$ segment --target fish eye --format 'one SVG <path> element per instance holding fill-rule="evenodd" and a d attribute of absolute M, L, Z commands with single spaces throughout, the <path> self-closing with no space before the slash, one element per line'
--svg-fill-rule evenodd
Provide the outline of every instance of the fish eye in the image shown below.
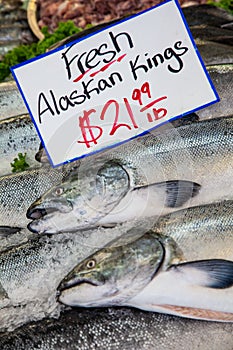
<path fill-rule="evenodd" d="M 92 259 L 88 261 L 86 265 L 87 268 L 90 269 L 94 268 L 96 264 L 96 261 L 93 259 Z"/>
<path fill-rule="evenodd" d="M 57 189 L 56 187 L 55 193 L 58 197 L 59 196 L 63 193 L 63 188 L 59 187 Z"/>

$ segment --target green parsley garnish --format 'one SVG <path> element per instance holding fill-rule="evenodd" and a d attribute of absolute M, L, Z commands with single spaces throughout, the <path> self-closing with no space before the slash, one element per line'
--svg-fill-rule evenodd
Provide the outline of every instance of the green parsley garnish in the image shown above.
<path fill-rule="evenodd" d="M 227 11 L 232 14 L 233 14 L 233 1 L 231 0 L 220 0 L 218 1 L 208 0 L 208 4 L 216 6 L 221 8 Z"/>
<path fill-rule="evenodd" d="M 22 153 L 18 153 L 18 158 L 15 158 L 13 163 L 11 163 L 12 168 L 12 172 L 17 172 L 27 170 L 25 169 L 29 168 L 29 164 L 27 163 L 25 157 L 26 159 L 26 153 L 23 155 Z"/>

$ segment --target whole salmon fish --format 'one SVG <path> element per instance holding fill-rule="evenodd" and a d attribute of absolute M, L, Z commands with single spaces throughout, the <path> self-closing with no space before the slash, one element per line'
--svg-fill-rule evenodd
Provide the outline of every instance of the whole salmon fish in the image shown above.
<path fill-rule="evenodd" d="M 27 217 L 34 220 L 27 226 L 32 232 L 52 233 L 76 230 L 99 226 L 107 226 L 126 221 L 167 214 L 180 208 L 200 205 L 232 198 L 233 180 L 232 166 L 233 146 L 232 142 L 233 128 L 233 119 L 231 117 L 213 119 L 174 128 L 167 125 L 154 132 L 121 145 L 114 149 L 106 151 L 99 155 L 95 155 L 82 160 L 77 172 L 72 174 L 57 186 L 53 187 L 30 206 L 27 212 Z"/>

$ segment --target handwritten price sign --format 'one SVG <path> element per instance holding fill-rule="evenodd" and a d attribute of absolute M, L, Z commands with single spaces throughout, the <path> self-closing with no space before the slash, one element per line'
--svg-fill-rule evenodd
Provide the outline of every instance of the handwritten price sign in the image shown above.
<path fill-rule="evenodd" d="M 137 120 L 133 112 L 128 100 L 125 96 L 123 99 L 123 105 L 125 109 L 125 114 L 123 120 L 129 120 L 128 123 L 120 123 L 119 120 L 120 105 L 116 100 L 112 99 L 107 101 L 104 105 L 99 118 L 100 121 L 105 120 L 105 115 L 110 107 L 113 106 L 114 110 L 112 116 L 113 122 L 111 128 L 109 132 L 109 136 L 113 136 L 119 128 L 125 127 L 129 130 L 138 129 L 139 127 Z M 88 111 L 84 111 L 84 115 L 79 117 L 79 126 L 82 133 L 83 139 L 82 141 L 78 141 L 78 143 L 85 143 L 86 147 L 89 148 L 91 147 L 91 143 L 97 144 L 97 140 L 102 136 L 104 131 L 102 127 L 90 125 L 90 114 L 96 113 L 96 109 L 92 109 Z M 140 107 L 139 112 L 147 111 L 146 115 L 149 123 L 156 121 L 165 117 L 168 111 L 164 108 L 157 109 L 152 106 L 154 106 L 161 101 L 167 98 L 167 96 L 163 96 L 150 102 L 141 108 Z M 145 82 L 141 87 L 141 89 L 134 89 L 132 93 L 132 100 L 138 101 L 139 105 L 142 105 L 142 94 L 146 94 L 147 99 L 151 99 L 151 95 L 149 83 Z M 99 135 L 94 137 L 93 129 L 98 129 Z M 152 112 L 148 112 L 148 108 L 152 110 Z M 90 135 L 88 140 L 87 132 Z M 95 118 L 96 122 L 99 120 Z"/>
<path fill-rule="evenodd" d="M 158 126 L 163 123 L 214 103 L 219 99 L 199 55 L 177 2 L 170 0 L 165 3 L 115 24 L 46 54 L 12 68 L 12 72 L 22 94 L 30 114 L 49 156 L 52 165 L 57 166 L 126 141 Z"/>

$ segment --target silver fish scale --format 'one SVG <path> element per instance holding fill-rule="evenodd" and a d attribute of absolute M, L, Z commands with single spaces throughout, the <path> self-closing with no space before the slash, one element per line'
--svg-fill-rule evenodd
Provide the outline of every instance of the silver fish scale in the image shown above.
<path fill-rule="evenodd" d="M 35 273 L 45 266 L 43 255 L 39 251 L 45 247 L 39 243 L 34 243 L 34 245 L 29 244 L 25 244 L 24 249 L 20 248 L 20 249 L 15 248 L 10 255 L 7 251 L 0 254 L 0 277 L 1 283 L 5 285 L 5 284 L 12 283 L 12 279 L 16 287 L 22 284 L 22 280 L 25 280 L 25 277 L 29 275 L 30 277 L 30 273 Z"/>
<path fill-rule="evenodd" d="M 30 223 L 30 228 L 38 232 L 55 232 L 72 230 L 93 225 L 98 219 L 99 224 L 122 222 L 122 220 L 129 220 L 137 216 L 134 203 L 130 201 L 131 190 L 136 188 L 137 192 L 134 198 L 143 203 L 145 210 L 138 214 L 143 216 L 159 215 L 163 209 L 163 215 L 177 209 L 165 206 L 164 197 L 160 195 L 167 193 L 167 197 L 173 197 L 172 193 L 164 191 L 165 186 L 161 182 L 182 180 L 194 182 L 199 185 L 199 191 L 191 198 L 187 196 L 179 208 L 191 207 L 233 198 L 232 164 L 233 146 L 232 140 L 233 124 L 233 118 L 227 117 L 199 122 L 174 128 L 171 124 L 165 126 L 155 132 L 133 140 L 113 149 L 80 161 L 80 166 L 78 170 L 79 181 L 74 183 L 68 178 L 65 185 L 72 193 L 72 211 L 60 214 L 59 210 Z M 95 188 L 96 174 L 102 169 L 101 175 L 109 175 L 103 164 L 108 164 L 108 161 L 119 164 L 124 170 L 129 178 L 130 190 L 126 189 L 123 201 L 119 196 L 119 192 L 111 182 L 105 182 L 105 192 L 110 194 L 110 200 L 106 204 Z M 63 198 L 54 200 L 54 187 L 42 197 L 39 202 L 32 204 L 29 211 L 34 211 L 38 208 L 62 208 L 62 202 Z M 154 199 L 143 197 L 146 189 L 139 186 L 152 185 L 147 187 L 147 193 L 153 193 Z M 164 189 L 159 194 L 159 185 Z M 112 199 L 120 199 L 118 203 Z M 136 209 L 141 207 L 139 203 Z M 63 196 L 67 198 L 66 192 Z M 93 201 L 89 200 L 88 195 Z"/>
<path fill-rule="evenodd" d="M 11 333 L 0 335 L 0 347 L 5 350 L 27 350 L 31 349 L 44 350 L 93 350 L 97 349 L 106 350 L 189 350 L 232 350 L 233 346 L 233 324 L 227 324 L 192 320 L 154 313 L 148 313 L 137 310 L 123 309 L 112 309 L 102 310 L 98 309 L 90 311 L 86 310 L 74 310 L 64 313 L 59 320 L 44 320 L 38 323 L 33 323 L 23 327 Z"/>
<path fill-rule="evenodd" d="M 26 243 L 6 251 L 0 253 L 0 282 L 7 288 L 8 285 L 14 285 L 14 287 L 24 286 L 27 280 L 35 281 L 38 273 L 43 270 L 49 275 L 49 269 L 54 270 L 59 266 L 64 264 L 65 257 L 73 254 L 77 256 L 78 252 L 82 253 L 82 244 L 78 245 L 78 240 L 81 241 L 82 234 L 77 233 L 75 238 L 71 233 L 71 237 L 67 238 L 62 235 L 53 238 L 48 238 L 45 236 L 39 238 L 37 237 Z M 33 272 L 33 276 L 29 274 Z"/>
<path fill-rule="evenodd" d="M 233 108 L 233 98 L 232 100 L 233 90 L 232 82 L 233 80 L 233 63 L 228 65 L 214 65 L 208 67 L 208 72 L 220 98 L 219 102 L 209 106 L 197 112 L 198 116 L 202 119 L 216 118 L 221 115 L 228 116 L 232 114 Z M 230 56 L 232 61 L 233 55 L 233 46 L 225 46 L 225 52 L 230 49 L 232 51 Z"/>
<path fill-rule="evenodd" d="M 103 159 L 111 159 L 119 160 L 131 174 L 132 185 L 143 185 L 166 180 L 182 179 L 196 181 L 195 178 L 200 179 L 200 172 L 206 172 L 207 174 L 217 166 L 221 166 L 226 162 L 232 158 L 233 148 L 232 138 L 233 134 L 233 118 L 219 118 L 212 120 L 207 120 L 189 125 L 185 125 L 178 128 L 173 128 L 171 124 L 163 126 L 149 135 L 133 140 L 114 149 L 102 154 Z M 81 164 L 84 170 L 88 166 L 87 160 L 83 160 Z"/>
<path fill-rule="evenodd" d="M 217 203 L 199 207 L 191 208 L 173 213 L 161 218 L 154 226 L 153 229 L 157 232 L 162 233 L 174 239 L 177 244 L 181 246 L 185 257 L 191 260 L 195 260 L 210 259 L 214 258 L 219 259 L 233 260 L 233 201 L 224 201 L 226 202 Z"/>
<path fill-rule="evenodd" d="M 0 120 L 3 119 L 28 113 L 26 106 L 23 101 L 23 99 L 19 91 L 15 82 L 13 81 L 9 81 L 11 82 L 1 83 L 0 86 Z"/>
<path fill-rule="evenodd" d="M 61 182 L 63 178 L 68 172 L 67 168 L 57 169 L 53 169 L 49 167 L 44 167 L 37 170 L 28 171 L 0 178 L 0 226 L 14 226 L 25 227 L 29 221 L 26 217 L 26 212 L 30 204 L 33 202 L 45 192 L 53 186 Z"/>
<path fill-rule="evenodd" d="M 34 238 L 35 238 L 35 234 L 26 229 L 22 229 L 18 228 L 18 231 L 14 233 L 10 233 L 12 228 L 10 226 L 10 230 L 4 234 L 4 230 L 2 235 L 0 233 L 0 253 L 7 250 L 22 244 L 26 243 L 30 240 Z M 3 231 L 5 227 L 6 226 L 2 227 L 2 229 Z"/>
<path fill-rule="evenodd" d="M 101 229 L 79 232 L 55 235 L 50 237 L 44 236 L 15 248 L 0 253 L 0 283 L 8 296 L 8 300 L 2 299 L 0 294 L 0 331 L 12 330 L 29 321 L 41 319 L 55 313 L 58 315 L 60 309 L 56 299 L 56 293 L 57 287 L 62 279 L 71 271 L 76 264 L 117 237 L 125 232 L 126 228 L 121 229 Z"/>

